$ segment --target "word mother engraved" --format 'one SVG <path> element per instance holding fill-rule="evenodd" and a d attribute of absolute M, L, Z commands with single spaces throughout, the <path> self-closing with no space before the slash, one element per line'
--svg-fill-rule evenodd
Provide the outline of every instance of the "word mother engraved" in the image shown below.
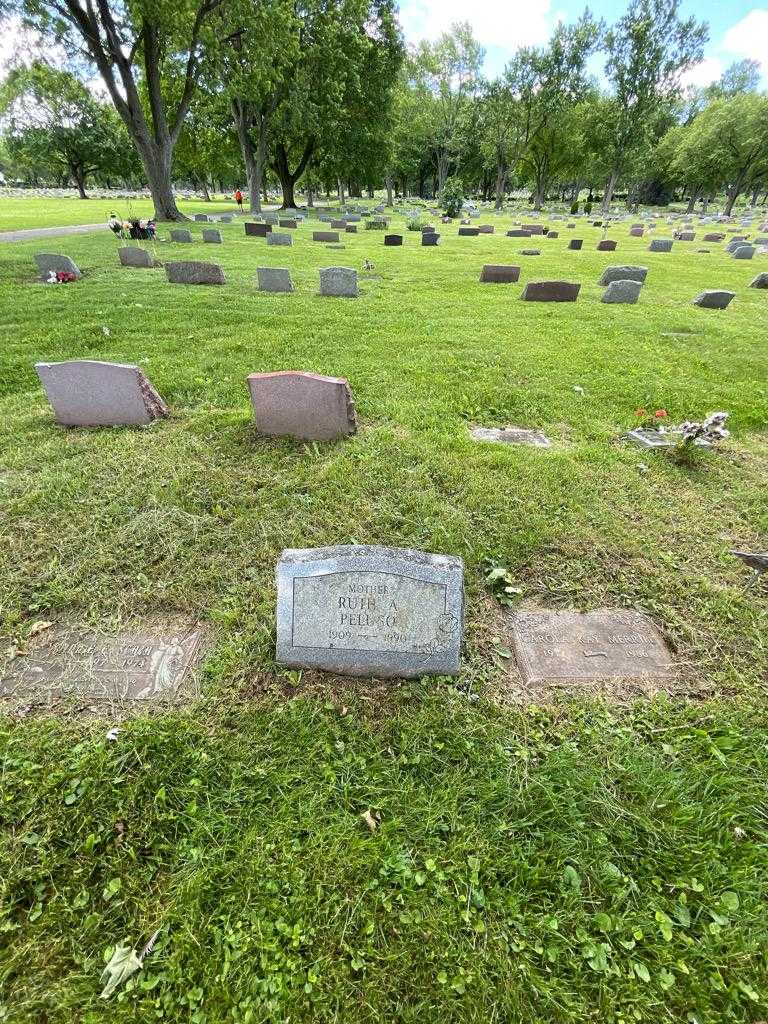
<path fill-rule="evenodd" d="M 458 674 L 463 627 L 463 561 L 455 556 L 434 555 L 412 550 L 377 547 L 339 546 L 330 548 L 285 550 L 277 566 L 277 659 L 281 664 L 319 669 L 351 675 L 398 677 Z"/>
<path fill-rule="evenodd" d="M 201 637 L 200 629 L 184 622 L 146 625 L 122 634 L 105 634 L 87 627 L 56 625 L 32 640 L 29 651 L 0 668 L 0 696 L 24 696 L 49 701 L 65 697 L 95 701 L 169 701 L 195 693 L 190 671 L 199 652 Z"/>
<path fill-rule="evenodd" d="M 585 613 L 565 611 L 520 611 L 511 616 L 514 648 L 518 667 L 526 683 L 574 683 L 620 679 L 628 680 L 669 679 L 674 671 L 672 657 L 654 623 L 643 613 L 602 609 Z"/>

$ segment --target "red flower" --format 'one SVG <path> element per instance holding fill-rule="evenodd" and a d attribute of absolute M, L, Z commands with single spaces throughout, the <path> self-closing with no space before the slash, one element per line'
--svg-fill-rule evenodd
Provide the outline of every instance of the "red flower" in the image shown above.
<path fill-rule="evenodd" d="M 656 410 L 654 414 L 655 418 L 667 418 L 668 414 L 665 409 Z"/>

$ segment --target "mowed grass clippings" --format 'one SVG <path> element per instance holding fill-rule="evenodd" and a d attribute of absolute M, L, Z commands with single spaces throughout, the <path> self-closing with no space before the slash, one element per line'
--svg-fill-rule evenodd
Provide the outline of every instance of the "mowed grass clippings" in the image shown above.
<path fill-rule="evenodd" d="M 403 248 L 384 248 L 380 231 L 344 236 L 342 252 L 311 241 L 312 222 L 297 229 L 290 250 L 245 237 L 242 224 L 220 225 L 225 245 L 186 245 L 156 244 L 156 257 L 218 261 L 228 277 L 223 288 L 171 286 L 162 272 L 118 267 L 116 240 L 106 233 L 0 246 L 0 527 L 0 630 L 8 643 L 25 640 L 34 622 L 68 615 L 97 625 L 174 612 L 205 621 L 211 640 L 199 705 L 125 723 L 113 744 L 102 722 L 29 718 L 4 725 L 0 998 L 8 1020 L 373 1021 L 757 1021 L 766 1015 L 765 936 L 766 587 L 746 588 L 747 573 L 728 548 L 765 548 L 768 396 L 765 293 L 747 286 L 766 260 L 732 261 L 717 244 L 676 243 L 672 254 L 656 254 L 618 225 L 616 253 L 595 252 L 602 231 L 581 225 L 553 240 L 535 239 L 541 257 L 519 256 L 530 240 L 503 237 L 513 218 L 504 216 L 493 235 L 461 239 L 445 224 L 438 249 L 406 231 Z M 281 549 L 344 543 L 388 544 L 461 555 L 467 561 L 467 651 L 460 680 L 391 685 L 384 702 L 338 683 L 331 699 L 303 693 L 300 675 L 274 666 L 274 568 Z M 548 708 L 500 708 L 485 695 L 503 692 L 508 658 L 490 655 L 483 567 L 503 564 L 528 603 L 549 607 L 628 607 L 648 611 L 710 700 L 688 705 L 654 701 L 611 711 L 584 696 Z M 66 431 L 56 427 L 32 364 L 72 357 L 137 362 L 172 408 L 172 418 L 144 430 Z M 291 368 L 349 378 L 361 431 L 346 442 L 314 445 L 257 436 L 244 381 L 248 373 Z M 720 452 L 680 462 L 618 442 L 639 407 L 667 409 L 672 422 L 728 409 L 733 436 Z M 98 976 L 105 956 L 124 938 L 138 947 L 162 924 L 157 950 L 120 996 L 99 1004 Z M 600 273 L 615 262 L 651 268 L 637 306 L 601 305 Z M 473 425 L 541 428 L 555 443 L 551 451 L 477 444 L 467 434 Z M 48 287 L 35 282 L 34 251 L 68 253 L 86 274 L 80 283 Z M 520 303 L 525 282 L 548 277 L 582 282 L 577 304 Z M 361 270 L 359 300 L 319 297 L 318 269 L 333 264 Z M 289 266 L 297 291 L 289 296 L 258 293 L 256 266 Z M 482 263 L 520 263 L 519 285 L 480 285 Z M 738 296 L 726 312 L 689 305 L 704 288 L 732 288 Z M 566 251 L 569 236 L 585 238 L 582 252 Z"/>

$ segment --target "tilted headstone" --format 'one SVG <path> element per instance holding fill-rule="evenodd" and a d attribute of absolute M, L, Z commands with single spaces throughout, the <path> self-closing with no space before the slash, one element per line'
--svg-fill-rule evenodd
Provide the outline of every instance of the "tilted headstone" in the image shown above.
<path fill-rule="evenodd" d="M 569 241 L 568 248 L 570 250 L 581 250 L 583 245 L 583 239 L 572 239 Z"/>
<path fill-rule="evenodd" d="M 756 252 L 755 247 L 747 245 L 742 245 L 733 252 L 733 258 L 737 260 L 751 260 Z"/>
<path fill-rule="evenodd" d="M 603 239 L 597 243 L 597 251 L 615 251 L 618 243 L 614 240 Z"/>
<path fill-rule="evenodd" d="M 479 235 L 479 229 L 476 227 L 458 227 L 458 236 L 465 237 L 475 237 Z"/>
<path fill-rule="evenodd" d="M 168 282 L 174 284 L 197 285 L 224 285 L 225 281 L 223 270 L 219 265 L 200 261 L 172 261 L 164 263 Z"/>
<path fill-rule="evenodd" d="M 218 229 L 208 228 L 202 231 L 203 243 L 221 244 L 223 242 L 221 233 Z"/>
<path fill-rule="evenodd" d="M 623 280 L 619 279 L 609 283 L 601 299 L 602 303 L 619 304 L 633 304 L 637 303 L 642 287 L 642 282 L 633 280 Z"/>
<path fill-rule="evenodd" d="M 694 300 L 692 304 L 703 308 L 720 309 L 725 309 L 735 297 L 735 292 L 724 290 L 706 290 L 698 295 Z"/>
<path fill-rule="evenodd" d="M 768 289 L 768 272 L 760 272 L 750 283 L 749 287 L 760 289 Z"/>
<path fill-rule="evenodd" d="M 81 271 L 70 257 L 58 254 L 42 253 L 36 253 L 34 257 L 41 279 L 46 280 L 51 272 L 72 274 L 75 278 L 79 279 L 83 276 Z"/>
<path fill-rule="evenodd" d="M 521 267 L 513 265 L 484 265 L 481 272 L 480 278 L 480 282 L 485 283 L 518 283 Z"/>
<path fill-rule="evenodd" d="M 291 549 L 283 551 L 277 569 L 277 663 L 349 675 L 387 678 L 458 674 L 464 620 L 463 561 L 457 557 L 396 548 L 341 546 L 317 549 Z"/>
<path fill-rule="evenodd" d="M 339 242 L 340 237 L 338 232 L 326 231 L 314 231 L 312 237 L 315 242 Z"/>
<path fill-rule="evenodd" d="M 53 410 L 57 422 L 65 426 L 109 426 L 144 425 L 169 415 L 167 407 L 140 368 L 134 365 L 87 360 L 74 360 L 57 363 L 37 363 L 35 367 Z"/>
<path fill-rule="evenodd" d="M 648 251 L 666 253 L 672 252 L 673 240 L 669 239 L 653 239 L 648 247 Z"/>
<path fill-rule="evenodd" d="M 440 234 L 433 232 L 424 232 L 421 236 L 421 242 L 422 246 L 429 246 L 433 247 L 439 245 Z"/>
<path fill-rule="evenodd" d="M 260 291 L 279 293 L 293 292 L 294 288 L 289 269 L 285 268 L 259 267 L 257 271 L 258 286 Z"/>
<path fill-rule="evenodd" d="M 126 246 L 118 249 L 119 262 L 123 266 L 135 268 L 153 268 L 155 264 L 151 252 L 136 246 Z"/>
<path fill-rule="evenodd" d="M 187 229 L 172 229 L 170 233 L 171 242 L 184 243 L 191 243 L 193 240 L 191 232 Z"/>
<path fill-rule="evenodd" d="M 384 236 L 384 246 L 402 246 L 403 242 L 403 236 L 398 234 L 389 234 Z"/>
<path fill-rule="evenodd" d="M 534 281 L 527 283 L 521 297 L 525 301 L 556 302 L 569 302 L 576 301 L 580 290 L 580 284 L 564 281 Z"/>
<path fill-rule="evenodd" d="M 606 267 L 597 284 L 604 286 L 609 285 L 612 281 L 629 280 L 640 282 L 641 284 L 645 282 L 648 271 L 648 267 L 625 265 L 614 265 Z"/>
<path fill-rule="evenodd" d="M 349 384 L 345 379 L 328 377 L 301 371 L 279 371 L 270 373 L 255 373 L 248 376 L 247 382 L 255 414 L 256 428 L 260 434 L 272 436 L 288 436 L 301 440 L 330 440 L 355 434 L 357 427 L 355 409 Z"/>
<path fill-rule="evenodd" d="M 516 662 L 525 683 L 586 683 L 612 679 L 637 680 L 670 679 L 674 673 L 674 663 L 661 635 L 648 617 L 640 612 L 602 609 L 584 613 L 569 611 L 524 611 L 508 614 L 507 620 L 511 629 Z"/>
<path fill-rule="evenodd" d="M 267 237 L 267 246 L 291 246 L 293 240 L 291 234 L 283 233 L 272 232 Z"/>
<path fill-rule="evenodd" d="M 320 269 L 320 294 L 324 296 L 337 297 L 358 297 L 357 271 L 352 268 L 336 267 Z"/>
<path fill-rule="evenodd" d="M 272 226 L 266 223 L 250 222 L 244 222 L 245 236 L 256 237 L 266 237 L 272 231 Z"/>

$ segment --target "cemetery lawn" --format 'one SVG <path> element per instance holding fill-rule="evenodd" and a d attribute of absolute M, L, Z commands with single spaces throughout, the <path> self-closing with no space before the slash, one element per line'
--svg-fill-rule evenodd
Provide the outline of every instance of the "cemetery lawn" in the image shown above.
<path fill-rule="evenodd" d="M 106 223 L 112 211 L 125 220 L 133 217 L 146 218 L 153 216 L 153 203 L 149 200 L 128 199 L 124 200 L 95 198 L 86 200 L 58 198 L 54 200 L 37 197 L 24 198 L 10 197 L 0 197 L 0 232 L 72 225 Z M 230 196 L 207 203 L 202 200 L 178 200 L 177 204 L 182 212 L 190 217 L 196 213 L 210 213 L 234 212 L 236 205 Z"/>
<path fill-rule="evenodd" d="M 209 638 L 201 699 L 181 708 L 122 721 L 116 741 L 105 739 L 114 718 L 7 711 L 0 721 L 0 1020 L 60 1022 L 467 1022 L 591 1024 L 756 1022 L 768 1016 L 766 877 L 768 586 L 746 587 L 748 573 L 727 549 L 765 550 L 768 533 L 768 293 L 746 287 L 767 260 L 732 261 L 717 244 L 676 243 L 672 254 L 654 254 L 619 225 L 617 253 L 595 252 L 602 231 L 582 226 L 555 239 L 505 239 L 506 216 L 492 236 L 458 239 L 454 223 L 435 250 L 407 231 L 403 248 L 383 248 L 382 233 L 361 231 L 336 252 L 311 241 L 312 223 L 300 227 L 289 250 L 244 237 L 242 224 L 221 225 L 225 245 L 156 245 L 158 259 L 207 259 L 222 264 L 228 283 L 219 289 L 170 286 L 163 272 L 119 268 L 116 239 L 104 234 L 0 246 L 0 643 L 23 648 L 35 623 L 64 618 L 110 627 L 168 613 L 203 621 Z M 461 555 L 467 566 L 466 649 L 460 678 L 385 685 L 290 672 L 274 664 L 275 564 L 282 549 L 347 543 L 396 545 Z M 588 693 L 521 695 L 500 608 L 485 583 L 488 565 L 503 567 L 526 608 L 637 608 L 654 617 L 684 670 L 678 694 L 610 702 Z M 172 408 L 172 418 L 144 430 L 62 430 L 55 425 L 32 364 L 72 358 L 136 362 Z M 285 367 L 349 378 L 362 428 L 349 441 L 315 445 L 260 438 L 253 429 L 244 377 Z M 681 462 L 618 442 L 639 408 L 667 410 L 673 423 L 727 409 L 733 434 L 721 452 Z M 99 1000 L 99 973 L 118 942 L 140 948 L 159 927 L 161 936 L 140 974 L 108 1002 Z M 651 268 L 637 306 L 601 305 L 600 272 L 618 262 Z M 319 298 L 318 269 L 332 264 L 361 268 L 366 257 L 376 265 L 356 301 Z M 473 443 L 467 433 L 473 424 L 540 428 L 554 441 L 551 451 Z M 85 271 L 80 283 L 48 287 L 35 282 L 35 251 L 66 252 Z M 525 282 L 548 277 L 582 282 L 577 304 L 520 303 Z M 290 266 L 296 293 L 260 295 L 253 280 L 258 266 Z M 482 263 L 521 263 L 519 285 L 480 285 Z M 689 305 L 704 288 L 732 288 L 738 297 L 723 313 Z M 582 252 L 565 251 L 570 236 L 585 238 Z M 543 256 L 517 256 L 533 242 Z"/>

